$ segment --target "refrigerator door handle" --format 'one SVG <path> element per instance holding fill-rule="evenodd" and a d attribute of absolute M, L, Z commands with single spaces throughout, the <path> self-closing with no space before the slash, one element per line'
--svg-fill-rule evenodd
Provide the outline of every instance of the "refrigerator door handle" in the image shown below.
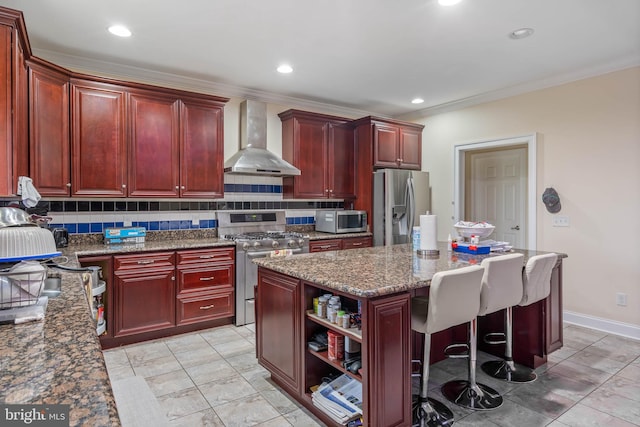
<path fill-rule="evenodd" d="M 407 200 L 408 222 L 408 228 L 407 233 L 408 231 L 409 236 L 412 236 L 413 230 L 415 223 L 415 197 L 413 181 L 411 175 L 407 180 L 407 188 L 408 196 Z"/>

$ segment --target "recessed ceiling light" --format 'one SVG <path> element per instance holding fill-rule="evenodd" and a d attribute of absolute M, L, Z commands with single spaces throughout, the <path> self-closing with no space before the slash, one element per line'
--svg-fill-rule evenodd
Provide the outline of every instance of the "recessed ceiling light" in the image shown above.
<path fill-rule="evenodd" d="M 120 37 L 130 37 L 132 33 L 131 32 L 127 27 L 120 25 L 114 25 L 110 27 L 109 26 L 108 31 L 113 34 Z"/>
<path fill-rule="evenodd" d="M 414 98 L 411 102 L 414 104 L 420 104 L 424 102 L 424 99 L 420 98 Z"/>
<path fill-rule="evenodd" d="M 531 28 L 520 28 L 509 33 L 509 38 L 514 39 L 522 39 L 531 36 L 534 32 L 535 31 Z"/>
<path fill-rule="evenodd" d="M 460 2 L 462 0 L 438 0 L 438 3 L 442 6 L 451 6 L 456 4 Z"/>
<path fill-rule="evenodd" d="M 283 65 L 278 66 L 277 71 L 280 73 L 287 74 L 292 72 L 293 70 L 293 69 L 290 65 L 286 64 L 281 64 Z"/>

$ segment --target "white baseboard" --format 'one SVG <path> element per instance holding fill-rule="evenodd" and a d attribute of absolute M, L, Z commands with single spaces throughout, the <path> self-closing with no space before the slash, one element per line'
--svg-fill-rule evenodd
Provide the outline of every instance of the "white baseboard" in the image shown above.
<path fill-rule="evenodd" d="M 640 326 L 592 316 L 568 311 L 563 311 L 564 322 L 590 328 L 617 335 L 629 338 L 640 340 Z"/>

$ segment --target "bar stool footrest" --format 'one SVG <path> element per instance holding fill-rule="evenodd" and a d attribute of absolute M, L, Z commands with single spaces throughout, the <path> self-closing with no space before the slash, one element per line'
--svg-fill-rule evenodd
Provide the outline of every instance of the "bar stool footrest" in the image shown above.
<path fill-rule="evenodd" d="M 476 388 L 471 387 L 471 382 L 464 380 L 454 380 L 443 385 L 441 389 L 442 393 L 447 399 L 453 403 L 463 407 L 475 410 L 492 410 L 501 406 L 503 402 L 503 397 L 497 391 L 492 388 L 482 384 L 476 383 Z"/>
<path fill-rule="evenodd" d="M 447 346 L 444 350 L 444 355 L 448 358 L 469 358 L 469 345 L 466 343 L 455 343 Z"/>
<path fill-rule="evenodd" d="M 441 402 L 431 398 L 427 398 L 429 407 L 428 412 L 423 409 L 421 400 L 419 395 L 413 395 L 412 412 L 412 427 L 422 427 L 420 426 L 436 427 L 440 426 L 445 427 L 451 426 L 454 422 L 454 416 L 451 410 Z M 424 423 L 420 423 L 422 419 L 424 419 Z"/>
<path fill-rule="evenodd" d="M 483 338 L 483 341 L 487 344 L 493 345 L 500 344 L 506 344 L 506 336 L 505 334 L 501 332 L 496 332 L 498 333 L 490 333 L 486 334 Z"/>
<path fill-rule="evenodd" d="M 494 360 L 483 363 L 480 368 L 488 375 L 494 378 L 517 383 L 528 383 L 536 380 L 537 376 L 533 370 L 527 367 L 513 364 L 511 368 L 505 360 Z"/>

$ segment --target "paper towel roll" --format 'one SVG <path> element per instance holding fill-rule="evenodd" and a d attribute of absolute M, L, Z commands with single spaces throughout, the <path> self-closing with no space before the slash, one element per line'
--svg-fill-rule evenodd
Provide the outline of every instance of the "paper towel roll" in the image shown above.
<path fill-rule="evenodd" d="M 420 215 L 420 250 L 437 250 L 437 222 L 436 215 Z"/>

